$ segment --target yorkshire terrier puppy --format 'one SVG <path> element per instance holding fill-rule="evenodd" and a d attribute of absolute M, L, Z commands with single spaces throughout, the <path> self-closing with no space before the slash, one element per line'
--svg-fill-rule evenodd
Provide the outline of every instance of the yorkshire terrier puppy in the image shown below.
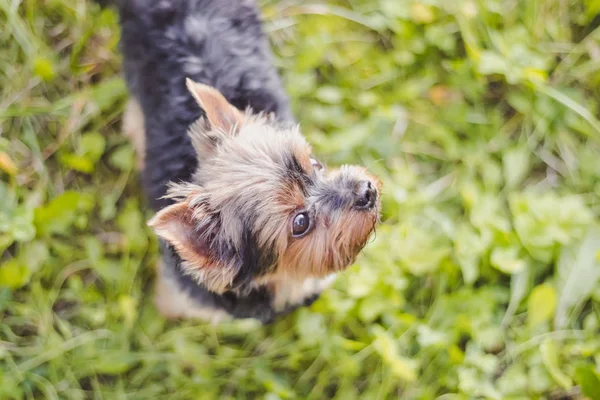
<path fill-rule="evenodd" d="M 214 321 L 226 318 L 255 318 L 265 323 L 300 306 L 312 303 L 337 273 L 351 264 L 366 242 L 379 219 L 380 201 L 380 181 L 361 167 L 347 166 L 329 171 L 313 157 L 311 149 L 295 123 L 275 68 L 256 6 L 250 0 L 122 0 L 118 5 L 122 29 L 121 42 L 126 80 L 132 96 L 124 117 L 124 130 L 132 139 L 143 170 L 143 180 L 149 203 L 157 212 L 149 223 L 161 240 L 162 260 L 157 280 L 156 305 L 163 316 L 200 318 Z"/>

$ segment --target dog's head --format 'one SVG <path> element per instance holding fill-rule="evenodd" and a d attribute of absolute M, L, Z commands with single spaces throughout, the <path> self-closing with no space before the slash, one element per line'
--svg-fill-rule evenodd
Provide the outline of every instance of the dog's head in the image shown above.
<path fill-rule="evenodd" d="M 206 115 L 191 127 L 189 133 L 198 156 L 199 167 L 191 182 L 172 184 L 169 194 L 176 202 L 157 213 L 149 223 L 160 237 L 173 246 L 184 262 L 185 271 L 209 289 L 218 293 L 252 287 L 255 283 L 267 283 L 273 276 L 295 278 L 322 277 L 343 269 L 352 263 L 374 229 L 379 217 L 380 205 L 380 181 L 361 167 L 346 166 L 330 171 L 312 157 L 310 147 L 296 126 L 283 125 L 270 116 L 239 112 L 216 89 L 187 80 L 187 86 Z"/>

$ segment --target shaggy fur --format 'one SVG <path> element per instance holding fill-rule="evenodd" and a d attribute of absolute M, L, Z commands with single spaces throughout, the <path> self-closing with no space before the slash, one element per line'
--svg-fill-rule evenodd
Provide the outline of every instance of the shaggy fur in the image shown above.
<path fill-rule="evenodd" d="M 223 317 L 254 318 L 267 322 L 299 306 L 310 304 L 331 281 L 334 274 L 351 264 L 374 229 L 380 211 L 380 182 L 363 168 L 347 166 L 329 172 L 312 158 L 310 147 L 293 121 L 287 100 L 272 62 L 267 40 L 262 30 L 257 9 L 250 0 L 123 0 L 119 5 L 126 79 L 132 96 L 124 118 L 124 129 L 133 140 L 143 171 L 143 180 L 149 202 L 157 212 L 150 224 L 162 240 L 163 261 L 157 285 L 157 307 L 166 317 L 196 317 L 220 321 Z M 299 235 L 292 233 L 297 219 L 306 222 L 306 231 Z"/>

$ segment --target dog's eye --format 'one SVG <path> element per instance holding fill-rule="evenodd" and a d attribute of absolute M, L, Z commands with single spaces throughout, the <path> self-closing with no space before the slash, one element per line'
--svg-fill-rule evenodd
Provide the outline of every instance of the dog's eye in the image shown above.
<path fill-rule="evenodd" d="M 323 165 L 318 161 L 312 158 L 310 160 L 312 165 L 315 170 L 319 171 L 323 169 Z"/>
<path fill-rule="evenodd" d="M 293 219 L 292 226 L 292 235 L 295 237 L 300 237 L 306 233 L 310 227 L 310 221 L 309 216 L 307 212 L 301 212 L 296 215 Z"/>

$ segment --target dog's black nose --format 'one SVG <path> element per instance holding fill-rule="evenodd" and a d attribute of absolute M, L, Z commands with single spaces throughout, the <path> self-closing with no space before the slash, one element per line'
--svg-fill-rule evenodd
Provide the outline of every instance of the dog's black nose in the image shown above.
<path fill-rule="evenodd" d="M 369 210 L 373 208 L 376 202 L 377 198 L 377 191 L 374 185 L 369 181 L 360 181 L 357 195 L 356 193 L 355 207 L 359 209 L 365 210 Z"/>

